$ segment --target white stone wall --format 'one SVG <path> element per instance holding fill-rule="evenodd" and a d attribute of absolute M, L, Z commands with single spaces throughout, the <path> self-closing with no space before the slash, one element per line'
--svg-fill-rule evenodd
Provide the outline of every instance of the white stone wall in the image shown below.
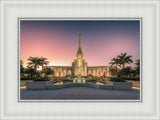
<path fill-rule="evenodd" d="M 54 75 L 58 77 L 63 77 L 67 75 L 71 75 L 72 73 L 72 67 L 70 66 L 44 66 L 44 70 L 46 67 L 50 68 L 54 71 Z"/>
<path fill-rule="evenodd" d="M 108 68 L 110 67 L 106 66 L 94 66 L 90 67 L 89 65 L 88 70 L 88 74 L 90 74 L 96 77 L 100 77 L 104 75 L 105 73 L 105 76 L 109 76 L 109 69 Z"/>
<path fill-rule="evenodd" d="M 107 66 L 88 66 L 88 64 L 83 58 L 83 66 L 81 68 L 82 72 L 82 76 L 86 76 L 90 74 L 96 77 L 100 77 L 104 75 L 105 72 L 105 76 L 108 77 L 110 76 L 109 71 L 109 67 Z M 78 68 L 79 70 L 77 63 L 77 61 L 76 58 L 72 64 L 72 66 L 44 66 L 44 68 L 47 67 L 51 68 L 55 73 L 55 76 L 63 77 L 67 75 L 74 75 L 78 76 Z"/>

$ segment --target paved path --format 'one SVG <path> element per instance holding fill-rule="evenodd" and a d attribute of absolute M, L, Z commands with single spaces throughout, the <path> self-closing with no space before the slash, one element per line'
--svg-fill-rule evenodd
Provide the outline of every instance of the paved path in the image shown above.
<path fill-rule="evenodd" d="M 76 99 L 80 100 L 84 99 L 85 100 L 95 100 L 99 99 L 104 100 L 118 100 L 116 99 L 125 100 L 138 100 L 139 98 L 139 90 L 107 90 L 94 88 L 86 87 L 69 87 L 71 88 L 66 88 L 55 90 L 31 90 L 21 89 L 21 100 L 55 100 L 59 99 L 64 100 L 78 100 Z"/>

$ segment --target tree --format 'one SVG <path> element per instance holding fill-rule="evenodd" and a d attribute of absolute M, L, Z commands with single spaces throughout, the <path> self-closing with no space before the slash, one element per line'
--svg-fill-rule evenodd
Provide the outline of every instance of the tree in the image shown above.
<path fill-rule="evenodd" d="M 123 66 L 124 69 L 126 62 L 128 64 L 133 63 L 132 59 L 130 58 L 133 56 L 129 55 L 127 57 L 127 53 L 122 53 L 116 57 L 119 59 L 119 63 Z"/>
<path fill-rule="evenodd" d="M 111 64 L 111 68 L 113 65 L 116 65 L 116 73 L 118 71 L 117 68 L 118 64 L 120 64 L 120 60 L 117 58 L 113 58 L 109 64 Z"/>
<path fill-rule="evenodd" d="M 20 73 L 23 74 L 24 77 L 25 68 L 23 66 L 23 62 L 24 61 L 20 60 Z"/>
<path fill-rule="evenodd" d="M 28 67 L 30 67 L 34 68 L 35 72 L 35 76 L 37 79 L 37 68 L 41 65 L 41 61 L 40 58 L 36 57 L 29 57 L 28 62 L 29 60 L 28 65 Z"/>
<path fill-rule="evenodd" d="M 131 74 L 134 78 L 137 74 L 137 71 L 135 70 L 131 70 Z M 131 77 L 131 76 L 130 75 L 130 77 Z"/>
<path fill-rule="evenodd" d="M 40 59 L 40 66 L 42 66 L 42 73 L 43 71 L 43 67 L 44 65 L 48 65 L 49 63 L 50 62 L 46 59 L 48 58 L 42 57 L 38 59 Z"/>
<path fill-rule="evenodd" d="M 122 69 L 121 69 L 118 74 L 121 76 L 123 76 L 128 77 L 132 72 L 132 68 L 131 67 L 127 67 Z"/>
<path fill-rule="evenodd" d="M 136 74 L 140 75 L 138 74 L 140 74 L 140 59 L 136 60 L 134 61 L 136 61 L 135 66 L 136 64 L 135 71 L 136 69 Z"/>
<path fill-rule="evenodd" d="M 47 76 L 52 74 L 53 75 L 54 75 L 54 71 L 50 68 L 45 68 L 45 71 L 44 71 Z"/>
<path fill-rule="evenodd" d="M 25 71 L 25 73 L 28 73 L 29 74 L 29 78 L 32 78 L 35 73 L 35 69 L 31 67 L 27 67 Z"/>
<path fill-rule="evenodd" d="M 110 66 L 109 71 L 112 76 L 116 76 L 117 74 L 116 68 L 115 67 L 111 67 Z"/>

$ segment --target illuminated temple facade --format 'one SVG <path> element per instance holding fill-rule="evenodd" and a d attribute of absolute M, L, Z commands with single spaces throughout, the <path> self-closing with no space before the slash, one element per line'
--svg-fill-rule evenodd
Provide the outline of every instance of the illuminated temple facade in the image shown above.
<path fill-rule="evenodd" d="M 63 77 L 67 75 L 78 76 L 78 75 L 85 76 L 92 75 L 96 77 L 100 77 L 104 75 L 106 76 L 110 76 L 109 73 L 109 67 L 107 66 L 88 66 L 88 64 L 85 60 L 84 57 L 84 53 L 82 52 L 81 41 L 81 35 L 79 32 L 79 41 L 77 53 L 76 52 L 76 57 L 72 63 L 72 66 L 46 66 L 43 68 L 47 67 L 50 68 L 54 71 L 55 75 L 56 76 Z"/>

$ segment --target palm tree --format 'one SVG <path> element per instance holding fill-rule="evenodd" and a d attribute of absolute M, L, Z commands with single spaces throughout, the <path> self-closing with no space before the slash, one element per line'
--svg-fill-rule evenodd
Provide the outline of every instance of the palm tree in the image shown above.
<path fill-rule="evenodd" d="M 140 59 L 136 60 L 135 59 L 136 62 L 135 64 L 139 69 L 140 65 Z"/>
<path fill-rule="evenodd" d="M 117 76 L 117 72 L 115 67 L 110 67 L 109 70 L 110 75 L 113 76 Z"/>
<path fill-rule="evenodd" d="M 32 78 L 33 74 L 35 74 L 35 69 L 32 67 L 27 67 L 25 73 L 29 74 L 29 78 Z"/>
<path fill-rule="evenodd" d="M 111 68 L 113 65 L 116 65 L 116 73 L 117 71 L 117 66 L 120 62 L 121 61 L 117 58 L 113 58 L 109 64 L 111 64 Z"/>
<path fill-rule="evenodd" d="M 50 62 L 46 60 L 48 59 L 44 57 L 41 57 L 40 60 L 40 66 L 42 66 L 42 73 L 43 71 L 43 67 L 44 65 L 48 65 L 49 63 Z"/>
<path fill-rule="evenodd" d="M 134 61 L 136 61 L 135 66 L 136 64 L 136 68 L 134 69 L 136 69 L 136 73 L 139 74 L 140 72 L 140 59 L 136 60 Z"/>
<path fill-rule="evenodd" d="M 132 69 L 131 71 L 130 78 L 132 74 L 132 77 L 135 77 L 137 75 L 137 71 Z"/>
<path fill-rule="evenodd" d="M 127 53 L 122 53 L 116 57 L 118 58 L 120 63 L 123 67 L 124 68 L 126 63 L 131 64 L 129 63 L 133 63 L 133 62 L 131 58 L 133 56 L 129 55 L 127 57 Z"/>
<path fill-rule="evenodd" d="M 33 67 L 35 71 L 35 77 L 37 77 L 37 69 L 41 64 L 40 60 L 41 62 L 40 58 L 36 57 L 29 57 L 28 62 L 29 60 L 28 65 L 28 67 Z"/>
<path fill-rule="evenodd" d="M 23 62 L 24 61 L 20 60 L 20 73 L 23 74 L 24 77 L 25 68 L 23 66 Z"/>
<path fill-rule="evenodd" d="M 45 70 L 45 74 L 46 74 L 48 78 L 48 74 L 49 75 L 53 74 L 54 76 L 54 71 L 50 68 L 46 68 Z"/>
<path fill-rule="evenodd" d="M 128 77 L 131 73 L 132 72 L 132 68 L 130 66 L 126 66 L 128 67 L 122 69 L 119 71 L 119 75 Z"/>

